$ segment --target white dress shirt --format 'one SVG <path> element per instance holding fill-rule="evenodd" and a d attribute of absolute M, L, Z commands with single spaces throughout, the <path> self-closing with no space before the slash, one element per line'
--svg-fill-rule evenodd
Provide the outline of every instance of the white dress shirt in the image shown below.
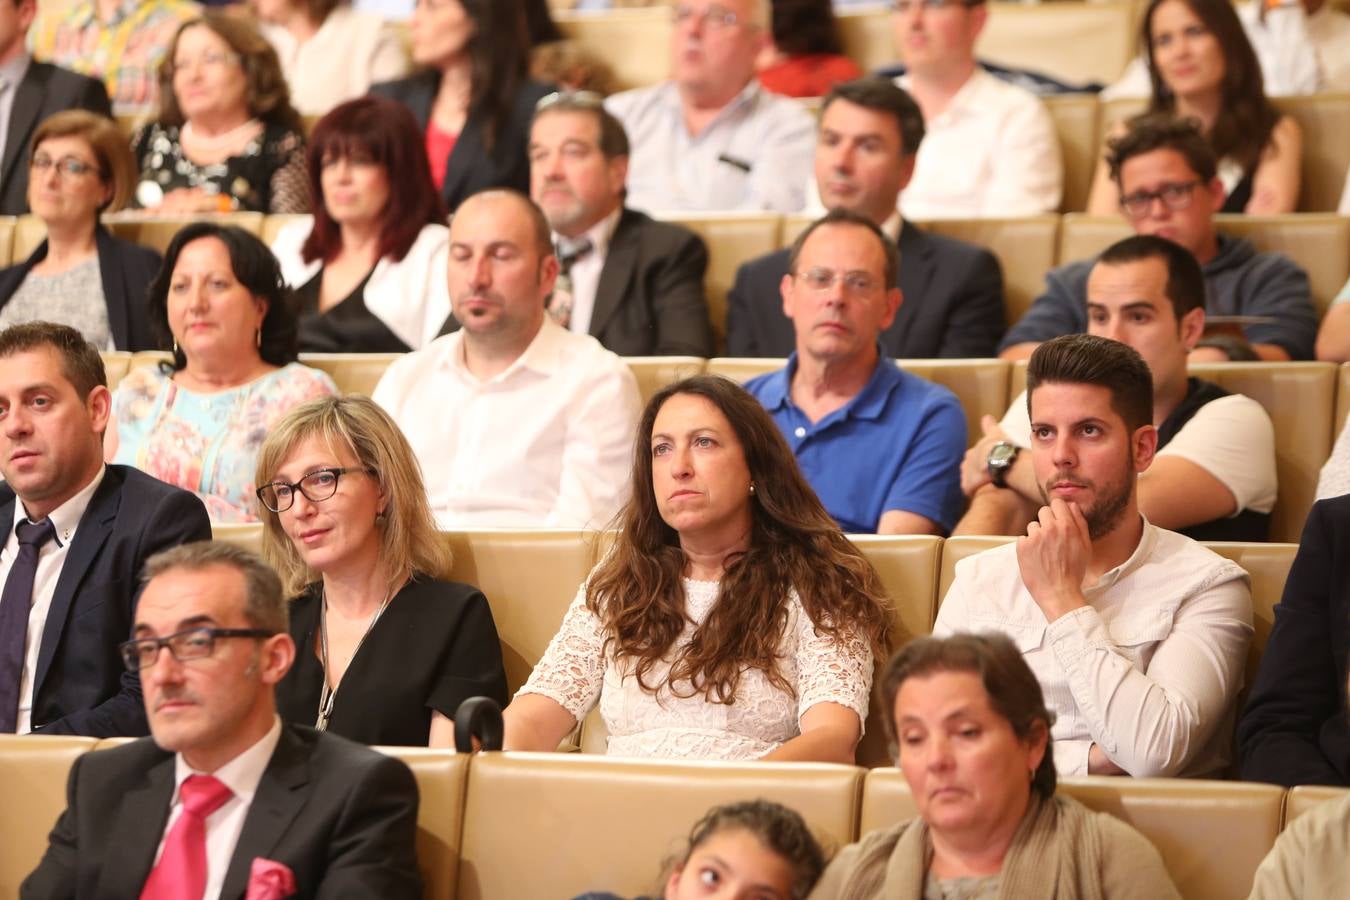
<path fill-rule="evenodd" d="M 572 264 L 569 273 L 571 284 L 572 305 L 568 330 L 577 334 L 588 334 L 593 313 L 596 293 L 613 234 L 623 210 L 622 204 L 576 239 L 586 238 L 591 241 L 592 248 L 589 252 Z M 561 237 L 555 232 L 552 239 L 556 245 Z"/>
<path fill-rule="evenodd" d="M 106 471 L 102 465 L 93 480 L 79 492 L 53 511 L 49 516 L 55 529 L 55 537 L 41 548 L 35 575 L 19 694 L 19 702 L 16 721 L 16 734 L 24 734 L 32 731 L 31 715 L 34 683 L 41 641 L 59 577 L 77 528 Z M 27 514 L 21 502 L 16 502 L 15 517 L 0 554 L 0 586 L 7 580 L 18 551 L 17 526 Z"/>
<path fill-rule="evenodd" d="M 1061 199 L 1063 168 L 1055 125 L 1043 103 L 1026 89 L 1007 83 L 978 67 L 941 113 L 925 122 L 926 132 L 918 151 L 913 178 L 900 196 L 899 208 L 909 220 L 1017 217 L 1057 211 Z M 897 84 L 908 91 L 911 79 L 907 74 L 896 79 Z"/>
<path fill-rule="evenodd" d="M 674 82 L 622 92 L 607 99 L 605 107 L 623 123 L 631 144 L 626 205 L 652 214 L 692 211 L 760 211 L 797 212 L 805 203 L 803 187 L 812 170 L 815 145 L 815 122 L 798 102 L 763 90 L 754 79 L 696 137 L 688 134 L 681 97 Z"/>
<path fill-rule="evenodd" d="M 367 94 L 371 84 L 401 78 L 409 71 L 409 60 L 398 32 L 379 15 L 337 5 L 310 39 L 300 44 L 285 27 L 263 23 L 258 28 L 276 50 L 283 73 L 290 88 L 292 105 L 304 115 L 322 115 L 340 103 Z"/>
<path fill-rule="evenodd" d="M 498 527 L 603 527 L 626 498 L 640 401 L 635 378 L 624 362 L 592 337 L 569 333 L 547 318 L 533 341 L 506 371 L 481 381 L 465 365 L 462 329 L 394 362 L 377 385 L 372 398 L 390 413 L 409 440 L 421 466 L 433 511 L 441 528 Z"/>
<path fill-rule="evenodd" d="M 1144 521 L 1142 538 L 1131 557 L 1084 591 L 1089 604 L 1050 622 L 1022 583 L 1015 541 L 957 562 L 954 580 L 939 610 L 933 634 L 944 637 L 956 632 L 1002 632 L 1014 641 L 1042 686 L 1047 706 L 1057 715 L 1051 736 L 1056 769 L 1063 775 L 1086 775 L 1090 745 L 1097 743 L 1109 759 L 1133 776 L 1216 776 L 1229 761 L 1235 703 L 1253 630 L 1249 578 L 1243 569 L 1189 538 Z"/>
<path fill-rule="evenodd" d="M 175 781 L 170 813 L 155 856 L 157 864 L 169 832 L 183 811 L 179 791 L 183 782 L 192 775 L 210 774 L 231 790 L 233 796 L 206 818 L 207 881 L 202 900 L 214 900 L 219 896 L 253 798 L 280 739 L 282 722 L 278 716 L 269 731 L 258 742 L 212 773 L 197 772 L 186 763 L 181 754 L 175 754 Z"/>

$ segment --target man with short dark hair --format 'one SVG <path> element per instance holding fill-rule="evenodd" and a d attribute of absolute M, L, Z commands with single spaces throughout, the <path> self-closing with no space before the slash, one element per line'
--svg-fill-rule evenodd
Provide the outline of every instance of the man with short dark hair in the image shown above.
<path fill-rule="evenodd" d="M 899 259 L 893 244 L 867 217 L 836 209 L 808 227 L 790 249 L 789 272 L 781 281 L 782 304 L 796 331 L 796 349 L 783 369 L 751 380 L 745 387 L 768 409 L 796 455 L 803 472 L 826 508 L 846 532 L 946 534 L 959 514 L 961 502 L 957 462 L 966 443 L 965 418 L 953 393 L 898 368 L 882 351 L 877 336 L 891 322 L 903 298 L 894 286 Z"/>
<path fill-rule="evenodd" d="M 621 123 L 603 107 L 599 97 L 583 94 L 555 94 L 541 102 L 532 125 L 528 149 L 531 169 L 531 196 L 549 219 L 560 264 L 559 279 L 549 300 L 549 315 L 562 327 L 578 334 L 589 334 L 621 356 L 682 355 L 712 357 L 713 344 L 704 286 L 709 254 L 701 238 L 685 227 L 657 220 L 624 205 L 630 145 Z"/>
<path fill-rule="evenodd" d="M 815 159 L 815 183 L 826 209 L 844 209 L 866 217 L 882 230 L 904 259 L 895 283 L 905 298 L 897 314 L 880 336 L 884 351 L 893 358 L 991 357 L 1005 326 L 1002 273 L 997 258 L 981 247 L 925 231 L 902 219 L 895 205 L 914 171 L 915 156 L 925 136 L 923 116 L 910 96 L 886 78 L 865 78 L 837 85 L 824 99 L 819 117 Z M 779 287 L 788 269 L 788 250 L 780 250 L 741 265 L 728 298 L 727 353 L 739 357 L 785 357 L 796 348 L 796 336 L 790 320 L 784 315 Z"/>
<path fill-rule="evenodd" d="M 112 405 L 100 356 L 75 329 L 34 321 L 0 331 L 0 470 L 5 482 L 0 491 L 0 584 L 0 732 L 74 734 L 104 737 L 146 734 L 146 722 L 137 675 L 124 669 L 115 647 L 130 634 L 139 593 L 137 582 L 144 560 L 159 550 L 211 536 L 205 505 L 194 495 L 126 466 L 103 464 L 103 438 Z"/>
<path fill-rule="evenodd" d="M 1256 320 L 1242 326 L 1242 335 L 1216 334 L 1204 338 L 1190 358 L 1194 361 L 1235 360 L 1303 360 L 1312 358 L 1318 322 L 1306 273 L 1282 254 L 1258 253 L 1249 241 L 1231 238 L 1216 230 L 1214 216 L 1225 201 L 1212 150 L 1193 120 L 1157 115 L 1132 120 L 1124 136 L 1108 142 L 1110 171 L 1119 189 L 1121 210 L 1137 234 L 1151 234 L 1166 238 L 1189 250 L 1203 268 L 1208 293 L 1207 316 L 1250 316 Z M 1085 331 L 1087 324 L 1084 297 L 1092 259 L 1064 265 L 1046 274 L 1047 290 L 1008 332 L 1000 346 L 1001 358 L 1026 359 L 1038 343 L 1058 335 Z"/>
<path fill-rule="evenodd" d="M 1153 377 L 1141 355 L 1124 343 L 1092 335 L 1068 335 L 1045 342 L 1031 356 L 1027 376 L 1032 464 L 1044 505 L 1023 538 L 957 562 L 954 580 L 939 610 L 934 633 L 1001 631 L 1014 639 L 1039 679 L 1056 718 L 1052 733 L 1055 764 L 1061 774 L 1128 774 L 1136 776 L 1214 775 L 1227 767 L 1235 702 L 1253 629 L 1249 579 L 1241 568 L 1192 540 L 1149 523 L 1138 511 L 1138 476 L 1152 465 L 1159 437 L 1153 419 Z"/>
<path fill-rule="evenodd" d="M 287 630 L 286 600 L 277 575 L 256 555 L 226 543 L 198 542 L 161 553 L 147 561 L 145 584 L 133 634 L 118 650 L 128 671 L 141 674 L 152 737 L 78 758 L 68 778 L 68 806 L 52 830 L 46 855 L 21 888 L 22 899 L 138 897 L 147 900 L 257 896 L 418 898 L 422 892 L 415 851 L 418 792 L 413 776 L 403 763 L 358 744 L 300 725 L 282 725 L 273 694 L 298 652 Z"/>
<path fill-rule="evenodd" d="M 1139 479 L 1139 509 L 1152 523 L 1199 540 L 1266 541 L 1277 490 L 1274 429 L 1267 412 L 1255 400 L 1223 390 L 1218 385 L 1187 376 L 1188 355 L 1204 333 L 1205 281 L 1198 262 L 1187 250 L 1161 237 L 1138 234 L 1115 243 L 1098 257 L 1086 284 L 1088 333 L 1127 343 L 1143 356 L 1152 373 L 1153 395 L 1152 421 L 1158 428 L 1159 446 L 1152 465 Z M 1042 501 L 1029 455 L 1031 435 L 1024 396 L 1018 396 L 999 425 L 987 416 L 983 424 L 984 437 L 967 451 L 962 469 L 962 486 L 972 504 L 954 534 L 1020 534 L 1037 513 Z"/>

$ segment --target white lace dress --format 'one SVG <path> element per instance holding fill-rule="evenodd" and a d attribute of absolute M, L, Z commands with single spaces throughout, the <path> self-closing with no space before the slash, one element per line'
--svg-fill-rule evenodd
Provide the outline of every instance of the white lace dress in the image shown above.
<path fill-rule="evenodd" d="M 815 704 L 829 700 L 854 711 L 865 721 L 874 663 L 869 643 L 862 634 L 847 635 L 842 645 L 826 635 L 818 634 L 793 590 L 781 650 L 780 673 L 795 690 L 795 696 L 773 686 L 761 670 L 747 670 L 741 678 L 734 705 L 711 703 L 702 696 L 673 696 L 666 686 L 655 694 L 640 688 L 630 662 L 621 666 L 603 651 L 605 632 L 599 619 L 586 606 L 583 584 L 542 659 L 516 696 L 534 693 L 553 699 L 581 722 L 597 702 L 610 735 L 607 753 L 614 756 L 695 759 L 742 760 L 759 758 L 800 733 L 799 717 Z M 690 622 L 678 641 L 683 646 L 717 601 L 719 583 L 684 579 Z M 662 682 L 669 667 L 659 664 L 646 676 L 649 683 Z"/>

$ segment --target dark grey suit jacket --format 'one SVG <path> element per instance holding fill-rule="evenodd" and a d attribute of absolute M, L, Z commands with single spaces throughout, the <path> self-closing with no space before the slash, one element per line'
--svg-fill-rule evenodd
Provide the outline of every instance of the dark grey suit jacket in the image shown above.
<path fill-rule="evenodd" d="M 54 113 L 68 109 L 80 108 L 104 115 L 111 115 L 111 105 L 103 82 L 45 63 L 33 61 L 17 87 L 7 130 L 3 157 L 0 161 L 0 215 L 21 215 L 29 211 L 27 199 L 29 141 L 38 124 Z"/>
<path fill-rule="evenodd" d="M 901 256 L 898 283 L 904 298 L 893 323 L 879 336 L 886 353 L 895 359 L 992 357 L 1005 328 L 1002 271 L 995 255 L 973 244 L 922 231 L 910 222 L 904 222 L 898 243 Z M 728 299 L 727 355 L 735 357 L 787 357 L 797 348 L 793 323 L 783 314 L 780 282 L 788 270 L 789 250 L 781 250 L 741 265 Z"/>
<path fill-rule="evenodd" d="M 32 729 L 46 734 L 74 734 L 98 737 L 139 736 L 148 732 L 138 676 L 127 671 L 116 646 L 131 637 L 143 563 L 154 553 L 186 542 L 211 539 L 211 527 L 204 505 L 196 496 L 127 466 L 109 465 L 78 526 L 61 569 L 42 634 L 33 689 Z M 13 527 L 16 503 L 12 488 L 0 485 L 0 536 Z"/>
<path fill-rule="evenodd" d="M 555 88 L 532 81 L 525 81 L 518 89 L 511 113 L 498 129 L 491 153 L 486 149 L 484 123 L 481 116 L 470 114 L 449 156 L 442 194 L 448 210 L 452 212 L 468 197 L 482 190 L 500 187 L 512 188 L 528 195 L 530 182 L 527 146 L 536 103 Z M 373 85 L 369 92 L 402 102 L 409 108 L 424 132 L 430 119 L 432 106 L 439 89 L 441 74 L 434 70 L 425 70 L 405 78 Z"/>
<path fill-rule="evenodd" d="M 411 772 L 402 762 L 350 741 L 302 726 L 283 725 L 281 737 L 252 801 L 222 887 L 221 900 L 243 900 L 253 860 L 259 857 L 289 866 L 297 882 L 296 898 L 355 897 L 417 900 L 422 892 L 415 851 L 418 790 Z M 38 868 L 26 879 L 20 890 L 21 900 L 136 900 L 144 886 L 165 828 L 175 783 L 175 758 L 148 738 L 115 748 L 86 754 L 78 758 L 68 778 L 68 805 L 50 834 L 49 846 Z"/>
<path fill-rule="evenodd" d="M 589 333 L 614 353 L 623 356 L 682 355 L 712 357 L 713 343 L 704 284 L 709 255 L 701 237 L 679 225 L 654 220 L 644 213 L 625 208 L 616 226 L 607 251 L 596 292 Z"/>

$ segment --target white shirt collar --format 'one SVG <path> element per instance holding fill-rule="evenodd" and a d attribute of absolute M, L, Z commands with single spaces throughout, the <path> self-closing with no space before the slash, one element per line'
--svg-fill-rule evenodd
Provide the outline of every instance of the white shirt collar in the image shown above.
<path fill-rule="evenodd" d="M 900 211 L 897 209 L 892 212 L 890 217 L 880 224 L 880 230 L 894 241 L 898 243 L 903 225 L 903 220 Z"/>
<path fill-rule="evenodd" d="M 556 374 L 565 363 L 565 344 L 567 333 L 548 316 L 544 316 L 541 327 L 523 353 L 507 368 L 491 378 L 484 380 L 480 379 L 469 370 L 465 361 L 464 332 L 463 328 L 442 339 L 447 342 L 439 364 L 467 383 L 474 384 L 504 383 L 526 369 L 547 377 Z"/>
<path fill-rule="evenodd" d="M 48 517 L 52 521 L 58 546 L 68 545 L 106 473 L 106 465 L 100 465 L 98 472 L 86 486 L 51 512 Z M 15 532 L 20 521 L 27 516 L 27 508 L 20 502 L 11 525 L 11 533 Z M 24 516 L 18 515 L 21 509 Z"/>
<path fill-rule="evenodd" d="M 266 769 L 280 740 L 282 720 L 275 715 L 272 726 L 261 739 L 210 774 L 229 788 L 235 797 L 247 804 L 251 802 Z M 178 791 L 184 780 L 192 775 L 205 774 L 192 769 L 186 762 L 180 752 L 175 757 L 175 779 L 174 804 L 178 803 Z"/>
<path fill-rule="evenodd" d="M 608 247 L 623 211 L 623 204 L 621 200 L 614 210 L 601 219 L 577 238 L 568 239 L 556 232 L 551 233 L 555 246 L 562 240 L 578 241 L 583 238 L 590 239 L 592 246 L 591 253 L 602 260 L 607 254 Z"/>

